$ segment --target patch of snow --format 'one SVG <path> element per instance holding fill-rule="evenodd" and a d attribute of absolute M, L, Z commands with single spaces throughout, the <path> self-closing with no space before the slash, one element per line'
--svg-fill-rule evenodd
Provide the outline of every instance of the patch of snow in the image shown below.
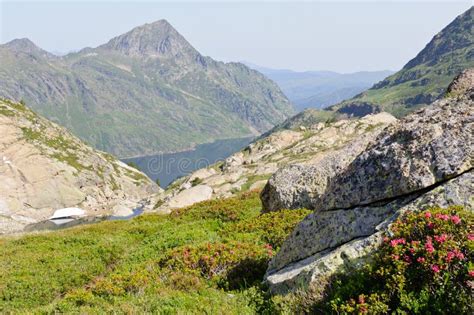
<path fill-rule="evenodd" d="M 77 208 L 62 208 L 64 209 L 59 209 L 54 212 L 54 214 L 48 219 L 51 220 L 66 218 L 77 217 L 85 216 L 85 212 L 83 209 Z"/>

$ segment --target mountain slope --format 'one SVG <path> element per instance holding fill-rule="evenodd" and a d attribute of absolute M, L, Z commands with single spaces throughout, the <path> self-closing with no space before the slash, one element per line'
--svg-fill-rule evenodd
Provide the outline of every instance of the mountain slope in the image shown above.
<path fill-rule="evenodd" d="M 248 66 L 260 72 L 277 83 L 285 94 L 292 102 L 298 111 L 307 108 L 323 108 L 335 104 L 352 97 L 365 90 L 393 73 L 392 71 L 380 71 L 368 72 L 368 71 L 344 74 L 327 71 L 313 71 L 299 72 L 288 70 L 278 70 L 262 67 L 247 63 Z"/>
<path fill-rule="evenodd" d="M 373 87 L 350 100 L 341 103 L 331 108 L 339 112 L 351 115 L 363 115 L 368 111 L 372 112 L 381 110 L 389 112 L 398 116 L 402 116 L 422 106 L 429 104 L 441 96 L 452 79 L 464 69 L 474 67 L 474 7 L 471 8 L 459 16 L 434 37 L 418 55 L 407 63 L 400 71 L 373 86 Z"/>
<path fill-rule="evenodd" d="M 142 173 L 124 164 L 108 154 L 94 150 L 62 128 L 37 115 L 23 104 L 0 99 L 0 234 L 22 230 L 25 225 L 44 220 L 51 216 L 55 210 L 68 207 L 79 207 L 85 210 L 87 215 L 93 216 L 111 214 L 126 214 L 143 203 L 144 199 L 161 190 Z"/>
<path fill-rule="evenodd" d="M 88 48 L 59 58 L 45 52 L 26 39 L 18 40 L 0 46 L 0 96 L 18 100 L 23 99 L 41 114 L 67 127 L 75 134 L 95 147 L 115 154 L 121 157 L 140 156 L 187 149 L 195 144 L 210 142 L 218 139 L 242 137 L 261 133 L 287 118 L 293 111 L 292 106 L 276 85 L 259 73 L 239 63 L 222 63 L 201 55 L 166 21 L 162 20 L 138 27 L 96 48 Z"/>

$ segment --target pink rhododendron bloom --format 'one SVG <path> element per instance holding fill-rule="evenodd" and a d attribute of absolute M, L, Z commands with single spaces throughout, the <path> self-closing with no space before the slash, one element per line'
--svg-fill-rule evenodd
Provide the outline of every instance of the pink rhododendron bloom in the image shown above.
<path fill-rule="evenodd" d="M 434 238 L 437 242 L 442 243 L 445 241 L 446 241 L 447 237 L 447 235 L 445 234 L 443 234 L 439 236 L 437 235 L 435 235 Z"/>
<path fill-rule="evenodd" d="M 446 221 L 448 221 L 450 218 L 450 216 L 446 214 L 442 214 L 438 213 L 437 215 L 436 213 L 436 218 L 439 219 Z"/>
<path fill-rule="evenodd" d="M 470 270 L 468 273 L 470 277 L 474 277 L 474 270 Z"/>
<path fill-rule="evenodd" d="M 424 215 L 425 217 L 426 218 L 431 218 L 432 216 L 432 215 L 428 210 L 427 213 L 426 211 Z"/>
<path fill-rule="evenodd" d="M 422 263 L 426 262 L 425 261 L 425 258 L 423 257 L 418 257 L 417 260 L 417 262 Z"/>
<path fill-rule="evenodd" d="M 393 247 L 397 246 L 399 244 L 406 244 L 406 243 L 405 239 L 401 238 L 399 239 L 394 239 L 390 241 L 390 245 Z"/>
<path fill-rule="evenodd" d="M 451 217 L 451 221 L 455 224 L 459 224 L 461 221 L 460 217 L 456 215 L 454 215 Z"/>
<path fill-rule="evenodd" d="M 432 265 L 431 268 L 432 271 L 436 273 L 437 273 L 441 270 L 440 269 L 437 265 Z"/>
<path fill-rule="evenodd" d="M 446 256 L 446 260 L 448 263 L 457 255 L 454 252 L 450 251 L 449 251 Z"/>
<path fill-rule="evenodd" d="M 473 241 L 474 239 L 474 234 L 469 234 L 468 236 L 468 240 Z"/>
<path fill-rule="evenodd" d="M 425 250 L 430 253 L 434 252 L 434 248 L 431 242 L 432 241 L 428 241 L 425 245 Z"/>

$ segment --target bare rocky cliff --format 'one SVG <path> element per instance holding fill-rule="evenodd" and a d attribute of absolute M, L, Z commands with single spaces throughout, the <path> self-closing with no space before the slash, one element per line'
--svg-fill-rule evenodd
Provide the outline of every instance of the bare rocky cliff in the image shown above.
<path fill-rule="evenodd" d="M 146 198 L 161 189 L 141 172 L 128 166 L 106 153 L 94 150 L 72 135 L 65 129 L 39 116 L 22 104 L 3 99 L 0 104 L 0 234 L 21 231 L 26 225 L 47 219 L 58 209 L 69 207 L 79 207 L 86 211 L 86 215 L 97 216 L 116 214 L 127 215 L 135 208 L 146 205 Z"/>

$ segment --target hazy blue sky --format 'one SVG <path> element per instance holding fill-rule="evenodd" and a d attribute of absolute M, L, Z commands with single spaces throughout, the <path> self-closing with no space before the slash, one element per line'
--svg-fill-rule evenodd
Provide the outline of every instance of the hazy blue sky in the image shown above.
<path fill-rule="evenodd" d="M 46 50 L 64 52 L 75 50 L 88 46 L 95 47 L 136 26 L 165 18 L 203 54 L 224 61 L 247 61 L 268 67 L 301 70 L 330 70 L 345 72 L 364 70 L 399 69 L 420 51 L 433 36 L 456 17 L 472 5 L 472 0 L 462 1 L 436 1 L 400 2 L 376 1 L 316 2 L 270 2 L 232 1 L 208 2 L 195 1 L 181 2 L 163 2 L 155 1 L 137 2 L 97 1 L 28 2 L 0 0 L 1 44 L 15 38 L 27 37 Z"/>

